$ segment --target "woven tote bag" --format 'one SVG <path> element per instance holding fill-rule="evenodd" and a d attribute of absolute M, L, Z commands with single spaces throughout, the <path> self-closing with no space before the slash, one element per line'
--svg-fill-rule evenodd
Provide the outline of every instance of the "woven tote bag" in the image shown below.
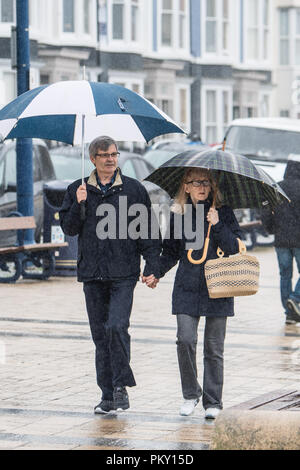
<path fill-rule="evenodd" d="M 219 257 L 218 259 L 208 260 L 205 265 L 205 275 L 210 299 L 211 298 L 224 298 L 229 297 L 253 295 L 258 291 L 259 285 L 259 273 L 260 269 L 259 262 L 256 257 L 248 255 L 245 244 L 239 239 L 237 239 L 239 244 L 239 254 L 224 258 L 224 253 L 218 248 L 217 253 Z"/>

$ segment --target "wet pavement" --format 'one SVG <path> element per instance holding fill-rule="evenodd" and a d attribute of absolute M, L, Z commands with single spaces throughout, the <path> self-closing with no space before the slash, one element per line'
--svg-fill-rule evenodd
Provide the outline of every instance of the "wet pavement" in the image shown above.
<path fill-rule="evenodd" d="M 132 365 L 138 386 L 129 390 L 131 409 L 118 415 L 94 416 L 93 407 L 101 400 L 95 380 L 94 349 L 86 316 L 82 286 L 73 278 L 53 278 L 47 281 L 19 281 L 14 285 L 0 285 L 1 299 L 0 326 L 0 449 L 28 449 L 185 450 L 208 449 L 215 423 L 205 422 L 203 410 L 200 403 L 191 417 L 181 417 L 178 413 L 182 400 L 176 352 L 176 318 L 170 314 L 170 302 L 175 268 L 160 283 L 154 291 L 139 283 L 136 290 L 130 329 L 132 341 Z M 299 389 L 300 365 L 300 325 L 285 326 L 279 294 L 279 277 L 276 257 L 273 249 L 257 249 L 254 253 L 261 262 L 261 286 L 258 295 L 236 299 L 236 317 L 229 319 L 225 349 L 224 408 L 230 407 L 277 389 Z M 198 360 L 200 381 L 202 376 L 202 343 L 204 320 L 199 327 Z"/>

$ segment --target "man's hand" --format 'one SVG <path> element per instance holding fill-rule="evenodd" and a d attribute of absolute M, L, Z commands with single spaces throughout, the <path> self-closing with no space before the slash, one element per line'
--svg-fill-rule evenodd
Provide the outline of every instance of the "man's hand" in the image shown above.
<path fill-rule="evenodd" d="M 86 185 L 84 182 L 84 184 L 79 186 L 76 193 L 77 198 L 77 202 L 80 204 L 81 201 L 86 201 L 87 197 L 87 194 Z"/>
<path fill-rule="evenodd" d="M 153 274 L 149 276 L 143 276 L 142 274 L 142 282 L 145 283 L 150 288 L 154 289 L 157 285 L 159 281 L 159 279 L 155 278 L 155 277 Z"/>

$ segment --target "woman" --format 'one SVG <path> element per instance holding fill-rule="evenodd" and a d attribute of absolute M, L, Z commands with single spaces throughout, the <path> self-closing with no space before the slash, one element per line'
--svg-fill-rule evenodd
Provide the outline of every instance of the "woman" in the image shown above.
<path fill-rule="evenodd" d="M 163 242 L 163 251 L 161 257 L 161 277 L 179 262 L 174 285 L 172 301 L 172 312 L 177 318 L 177 351 L 184 402 L 180 410 L 180 414 L 186 416 L 192 414 L 201 397 L 205 411 L 205 417 L 214 420 L 222 407 L 223 371 L 223 355 L 227 316 L 234 316 L 233 298 L 209 299 L 204 272 L 205 262 L 199 265 L 191 264 L 187 257 L 186 243 L 192 241 L 185 238 L 183 228 L 181 240 L 174 236 L 174 217 L 183 217 L 185 210 L 185 204 L 192 204 L 192 222 L 194 231 L 196 220 L 196 204 L 204 204 L 204 233 L 206 237 L 209 223 L 212 224 L 209 247 L 206 260 L 217 258 L 217 247 L 221 248 L 227 256 L 238 252 L 238 245 L 237 238 L 241 237 L 240 229 L 233 212 L 228 206 L 222 206 L 219 193 L 209 171 L 204 169 L 191 168 L 186 171 L 176 198 L 170 223 L 170 237 Z M 201 316 L 206 317 L 204 337 L 204 366 L 203 389 L 199 385 L 197 378 L 196 352 L 198 324 Z M 197 260 L 201 258 L 203 249 L 193 251 L 192 257 Z M 211 207 L 214 195 L 216 191 L 216 208 Z M 157 280 L 153 280 L 154 288 Z"/>

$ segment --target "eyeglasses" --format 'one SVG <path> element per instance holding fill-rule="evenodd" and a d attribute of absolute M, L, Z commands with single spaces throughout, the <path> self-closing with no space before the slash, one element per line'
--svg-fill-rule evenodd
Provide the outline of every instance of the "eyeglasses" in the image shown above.
<path fill-rule="evenodd" d="M 100 153 L 95 154 L 95 157 L 107 158 L 111 157 L 113 158 L 117 158 L 120 154 L 120 152 L 115 152 L 111 153 L 104 153 L 98 154 Z"/>
<path fill-rule="evenodd" d="M 185 184 L 192 184 L 194 188 L 195 187 L 201 187 L 199 186 L 207 187 L 211 186 L 211 184 L 209 180 L 193 180 L 195 181 L 190 181 Z"/>

